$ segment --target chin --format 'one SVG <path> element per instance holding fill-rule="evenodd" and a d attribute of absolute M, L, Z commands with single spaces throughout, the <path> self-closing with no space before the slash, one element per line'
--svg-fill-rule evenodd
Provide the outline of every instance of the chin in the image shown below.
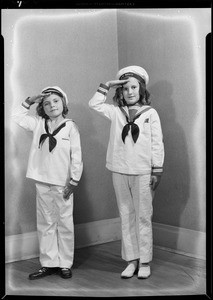
<path fill-rule="evenodd" d="M 127 105 L 134 105 L 139 101 L 131 101 L 133 102 L 129 101 L 128 100 Z"/>

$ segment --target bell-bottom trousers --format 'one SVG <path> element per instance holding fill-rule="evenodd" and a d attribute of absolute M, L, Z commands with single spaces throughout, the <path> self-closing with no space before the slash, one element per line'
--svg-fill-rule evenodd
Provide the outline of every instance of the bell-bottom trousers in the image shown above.
<path fill-rule="evenodd" d="M 154 194 L 150 186 L 150 175 L 128 175 L 112 172 L 112 178 L 114 187 L 121 221 L 122 242 L 121 251 L 122 258 L 127 261 L 139 259 L 141 263 L 146 263 L 151 261 L 153 256 L 153 244 L 152 221 L 153 209 L 152 202 Z"/>
<path fill-rule="evenodd" d="M 73 193 L 67 201 L 63 197 L 63 188 L 65 187 L 40 183 L 36 183 L 37 216 L 37 229 L 39 242 L 40 256 L 40 262 L 42 266 L 49 267 L 71 268 L 74 256 L 74 236 L 73 213 Z"/>

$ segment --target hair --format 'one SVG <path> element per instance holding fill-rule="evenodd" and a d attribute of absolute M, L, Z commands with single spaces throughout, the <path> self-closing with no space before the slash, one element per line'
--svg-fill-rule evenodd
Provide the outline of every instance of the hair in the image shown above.
<path fill-rule="evenodd" d="M 142 104 L 140 105 L 151 105 L 150 94 L 148 90 L 146 89 L 146 85 L 144 81 L 138 81 L 139 83 L 139 93 L 140 97 L 138 102 Z M 113 100 L 119 107 L 124 106 L 128 105 L 127 104 L 123 96 L 123 87 L 120 87 L 116 89 L 115 94 L 113 98 Z"/>
<path fill-rule="evenodd" d="M 47 119 L 49 119 L 49 116 L 47 116 L 44 110 L 43 106 L 43 102 L 44 101 L 40 102 L 36 108 L 37 114 L 41 117 Z M 57 93 L 52 93 L 50 94 L 55 94 L 59 96 L 61 98 L 63 105 L 62 117 L 63 115 L 64 119 L 65 117 L 68 113 L 68 108 L 66 104 L 65 99 L 62 97 Z"/>

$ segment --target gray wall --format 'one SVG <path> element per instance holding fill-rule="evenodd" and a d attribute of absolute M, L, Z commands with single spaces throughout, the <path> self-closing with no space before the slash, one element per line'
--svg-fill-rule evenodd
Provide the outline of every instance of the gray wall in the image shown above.
<path fill-rule="evenodd" d="M 63 12 L 58 14 L 53 11 L 47 17 L 45 12 L 33 11 L 34 17 L 24 18 L 33 12 L 23 12 L 23 16 L 19 17 L 16 9 L 15 13 L 6 10 L 4 16 L 5 48 L 9 50 L 13 45 L 14 53 L 5 52 L 7 57 L 8 71 L 6 70 L 6 187 L 6 235 L 18 234 L 36 230 L 36 220 L 35 191 L 34 182 L 25 178 L 29 150 L 32 139 L 32 134 L 11 123 L 10 115 L 12 106 L 19 103 L 28 96 L 40 92 L 42 88 L 51 85 L 58 85 L 67 93 L 69 100 L 69 115 L 78 125 L 81 137 L 84 165 L 84 170 L 81 181 L 75 196 L 74 219 L 76 224 L 117 217 L 118 213 L 110 173 L 105 167 L 105 159 L 109 128 L 109 124 L 106 120 L 96 116 L 88 107 L 88 102 L 97 89 L 101 81 L 105 81 L 118 71 L 116 11 L 92 13 L 76 13 L 71 10 L 68 17 L 60 17 Z M 10 40 L 10 30 L 14 15 L 16 19 Z"/>
<path fill-rule="evenodd" d="M 5 203 L 6 235 L 11 235 L 35 231 L 36 225 L 35 187 L 33 182 L 25 177 L 29 150 L 32 138 L 31 134 L 13 124 L 10 117 L 12 107 L 30 95 L 37 93 L 44 87 L 50 85 L 58 85 L 67 93 L 69 100 L 69 116 L 75 120 L 80 130 L 84 163 L 83 176 L 75 196 L 74 219 L 76 224 L 119 217 L 110 173 L 105 167 L 105 158 L 109 132 L 109 122 L 88 109 L 88 102 L 100 83 L 114 78 L 118 69 L 127 65 L 136 64 L 143 66 L 150 75 L 149 89 L 152 95 L 153 105 L 159 112 L 162 123 L 166 152 L 165 171 L 154 201 L 154 221 L 200 231 L 205 231 L 205 36 L 210 29 L 210 14 L 208 10 L 196 10 L 192 9 L 179 11 L 155 10 L 35 10 L 3 10 L 3 34 L 5 42 L 5 182 Z M 110 92 L 111 98 L 114 92 Z"/>
<path fill-rule="evenodd" d="M 205 89 L 205 38 L 210 29 L 210 14 L 204 9 L 192 9 L 180 10 L 173 9 L 169 10 L 152 10 L 118 11 L 118 41 L 119 67 L 136 64 L 144 66 L 150 76 L 150 82 L 148 89 L 152 96 L 152 104 L 158 111 L 161 119 L 164 136 L 165 150 L 165 157 L 164 174 L 154 201 L 154 222 L 200 231 L 205 231 L 205 211 L 206 207 L 205 182 L 205 104 L 206 100 Z"/>

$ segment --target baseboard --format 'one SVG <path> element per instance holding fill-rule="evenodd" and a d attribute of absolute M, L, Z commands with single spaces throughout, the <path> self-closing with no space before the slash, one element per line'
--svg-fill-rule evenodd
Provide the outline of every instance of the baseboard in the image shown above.
<path fill-rule="evenodd" d="M 75 225 L 75 248 L 81 248 L 85 247 L 117 240 L 120 240 L 121 236 L 120 223 L 120 218 L 115 218 L 111 219 L 103 220 L 80 224 Z M 7 236 L 5 240 L 5 257 L 6 263 L 16 261 L 28 259 L 40 256 L 39 255 L 39 248 L 37 232 L 31 232 L 15 235 Z"/>
<path fill-rule="evenodd" d="M 82 248 L 88 246 L 99 244 L 122 239 L 121 238 L 120 218 L 112 218 L 114 219 L 109 219 L 91 222 L 90 223 L 78 224 L 75 227 L 75 248 Z"/>
<path fill-rule="evenodd" d="M 197 258 L 204 259 L 206 258 L 205 242 L 206 238 L 205 233 L 201 232 L 158 223 L 153 223 L 154 246 L 170 251 Z M 120 218 L 115 218 L 104 220 L 75 225 L 75 249 L 118 240 L 121 240 Z M 39 257 L 39 250 L 37 232 L 31 232 L 6 237 L 5 242 L 6 263 L 16 261 Z"/>
<path fill-rule="evenodd" d="M 16 261 L 28 259 L 36 257 L 40 256 L 39 255 L 39 250 L 37 232 L 35 231 L 36 232 L 32 232 L 15 235 L 7 236 L 5 240 L 5 257 L 6 263 Z"/>
<path fill-rule="evenodd" d="M 202 259 L 206 260 L 206 233 L 204 232 L 197 231 L 184 228 L 178 227 L 157 223 L 153 223 L 153 233 L 154 243 L 156 247 L 164 248 L 168 251 L 170 251 L 196 258 Z"/>

